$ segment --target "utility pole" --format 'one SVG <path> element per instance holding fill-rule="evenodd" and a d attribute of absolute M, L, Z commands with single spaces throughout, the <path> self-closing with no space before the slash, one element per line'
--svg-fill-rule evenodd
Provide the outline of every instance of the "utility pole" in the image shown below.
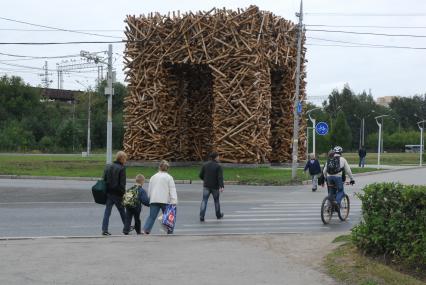
<path fill-rule="evenodd" d="M 375 117 L 376 122 L 379 127 L 378 141 L 378 145 L 377 162 L 377 169 L 381 168 L 380 167 L 380 162 L 382 147 L 382 132 L 383 117 L 386 117 L 390 115 L 383 115 Z M 379 123 L 378 119 L 381 118 L 381 121 L 382 123 Z"/>
<path fill-rule="evenodd" d="M 292 158 L 292 181 L 296 180 L 297 176 L 298 158 L 299 129 L 299 115 L 298 111 L 299 107 L 300 79 L 301 52 L 302 45 L 303 29 L 303 1 L 301 0 L 300 5 L 300 12 L 295 14 L 299 18 L 298 29 L 297 56 L 296 67 L 296 85 L 294 105 L 293 112 L 294 117 L 293 132 L 293 137 Z"/>
<path fill-rule="evenodd" d="M 90 156 L 91 148 L 91 95 L 92 93 L 91 88 L 85 85 L 78 80 L 74 80 L 81 85 L 86 88 L 86 92 L 88 95 L 88 109 L 87 136 L 87 156 Z"/>
<path fill-rule="evenodd" d="M 316 128 L 316 119 L 311 117 L 311 112 L 316 111 L 314 110 L 318 110 L 322 109 L 318 107 L 313 109 L 312 109 L 307 112 L 307 114 L 309 118 L 312 123 L 312 128 L 313 146 L 313 154 L 316 155 Z"/>
<path fill-rule="evenodd" d="M 112 97 L 114 93 L 113 87 L 113 83 L 112 60 L 112 44 L 109 44 L 108 49 L 108 67 L 107 82 L 107 86 L 105 89 L 105 95 L 108 96 L 108 102 L 107 125 L 107 142 L 106 159 L 106 163 L 109 164 L 112 162 Z"/>
<path fill-rule="evenodd" d="M 112 85 L 113 81 L 112 64 L 112 46 L 110 43 L 108 53 L 108 80 L 107 85 L 105 89 L 105 95 L 108 96 L 108 104 L 107 127 L 107 145 L 106 160 L 107 164 L 112 163 L 112 102 L 113 90 Z M 98 56 L 97 53 L 91 53 L 87 51 L 81 50 L 80 52 L 80 56 L 87 59 L 87 63 L 83 63 L 75 65 L 70 66 L 69 68 L 79 68 L 77 69 L 96 67 L 98 74 L 97 84 L 99 88 L 103 75 L 103 68 L 102 64 L 106 64 L 105 63 L 104 59 Z M 88 113 L 88 128 L 87 149 L 87 153 L 90 154 L 90 147 L 91 143 L 90 136 L 91 106 L 91 93 L 88 89 L 89 96 Z"/>
<path fill-rule="evenodd" d="M 423 162 L 424 141 L 423 137 L 424 127 L 424 123 L 426 120 L 421 120 L 423 121 L 417 122 L 417 124 L 420 130 L 420 155 L 419 166 L 422 166 Z"/>
<path fill-rule="evenodd" d="M 87 156 L 90 156 L 91 148 L 91 92 L 92 94 L 91 90 L 88 90 L 89 95 L 88 106 L 88 119 L 87 136 Z"/>

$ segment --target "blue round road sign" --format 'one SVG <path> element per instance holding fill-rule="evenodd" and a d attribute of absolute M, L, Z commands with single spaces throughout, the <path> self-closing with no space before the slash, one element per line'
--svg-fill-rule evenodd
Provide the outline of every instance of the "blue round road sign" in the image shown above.
<path fill-rule="evenodd" d="M 326 135 L 328 133 L 329 129 L 328 124 L 325 122 L 321 122 L 317 123 L 317 124 L 315 128 L 316 128 L 316 133 L 319 135 Z"/>

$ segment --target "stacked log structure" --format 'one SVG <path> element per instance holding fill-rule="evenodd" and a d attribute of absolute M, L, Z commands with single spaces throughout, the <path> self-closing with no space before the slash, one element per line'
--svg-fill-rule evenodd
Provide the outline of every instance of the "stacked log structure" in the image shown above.
<path fill-rule="evenodd" d="M 206 159 L 208 153 L 214 150 L 219 153 L 223 162 L 242 163 L 286 162 L 291 160 L 293 117 L 293 105 L 295 93 L 297 25 L 267 11 L 260 11 L 255 5 L 242 10 L 213 9 L 207 12 L 187 13 L 174 12 L 167 15 L 153 14 L 137 16 L 127 16 L 125 33 L 127 40 L 124 59 L 129 95 L 125 100 L 124 123 L 125 127 L 124 148 L 131 160 L 144 161 L 155 161 L 163 159 L 174 161 L 200 161 Z M 305 152 L 305 137 L 306 121 L 301 119 L 299 155 L 303 159 Z M 304 59 L 306 50 L 302 49 L 301 100 L 305 99 L 305 84 Z"/>

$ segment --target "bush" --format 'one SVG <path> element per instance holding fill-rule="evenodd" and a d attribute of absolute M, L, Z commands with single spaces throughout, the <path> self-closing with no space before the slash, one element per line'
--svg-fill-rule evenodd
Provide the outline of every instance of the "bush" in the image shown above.
<path fill-rule="evenodd" d="M 362 202 L 362 210 L 363 218 L 360 224 L 352 229 L 352 239 L 358 248 L 369 254 L 380 255 L 391 258 L 391 261 L 412 267 L 422 270 L 426 269 L 426 186 L 405 185 L 392 183 L 371 184 L 364 188 L 364 194 L 359 195 Z"/>

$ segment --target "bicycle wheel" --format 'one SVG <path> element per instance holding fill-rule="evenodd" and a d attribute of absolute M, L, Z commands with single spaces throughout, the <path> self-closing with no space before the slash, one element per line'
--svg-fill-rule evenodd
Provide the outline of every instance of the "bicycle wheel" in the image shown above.
<path fill-rule="evenodd" d="M 321 219 L 324 224 L 328 224 L 332 218 L 333 212 L 333 206 L 331 202 L 328 198 L 329 197 L 325 197 L 322 202 L 321 209 Z"/>
<path fill-rule="evenodd" d="M 338 212 L 338 216 L 341 221 L 345 221 L 348 218 L 350 210 L 350 200 L 348 195 L 346 194 L 345 193 L 340 204 L 340 207 Z"/>

